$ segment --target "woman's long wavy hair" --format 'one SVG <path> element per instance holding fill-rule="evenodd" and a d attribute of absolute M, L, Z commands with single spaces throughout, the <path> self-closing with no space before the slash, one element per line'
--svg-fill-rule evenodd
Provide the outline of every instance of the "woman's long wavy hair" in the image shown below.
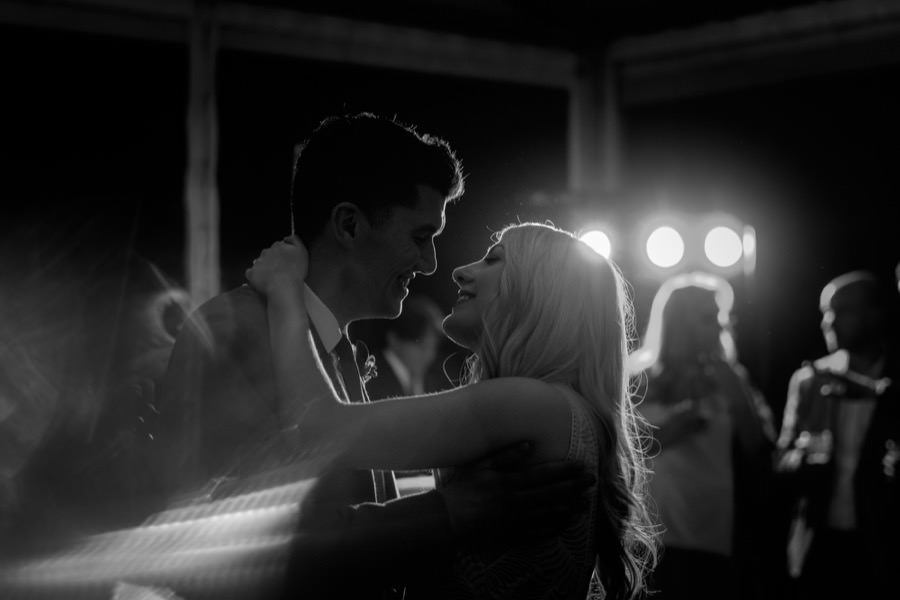
<path fill-rule="evenodd" d="M 508 226 L 493 237 L 506 249 L 498 296 L 485 313 L 482 339 L 469 361 L 467 379 L 471 381 L 507 376 L 526 376 L 553 383 L 571 384 L 589 403 L 602 426 L 597 490 L 599 511 L 596 530 L 597 566 L 595 573 L 604 587 L 606 598 L 625 599 L 638 597 L 645 589 L 645 574 L 656 562 L 657 540 L 646 506 L 646 471 L 639 431 L 639 417 L 632 405 L 625 363 L 633 328 L 632 306 L 624 278 L 612 262 L 598 254 L 572 234 L 549 224 L 525 223 Z"/>

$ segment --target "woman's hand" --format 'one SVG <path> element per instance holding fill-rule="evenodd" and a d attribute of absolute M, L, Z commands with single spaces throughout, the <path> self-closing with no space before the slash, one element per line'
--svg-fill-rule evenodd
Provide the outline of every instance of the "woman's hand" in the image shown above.
<path fill-rule="evenodd" d="M 709 412 L 702 407 L 703 402 L 690 399 L 685 399 L 672 405 L 666 405 L 659 403 L 651 403 L 641 406 L 640 410 L 644 416 L 654 428 L 653 435 L 663 451 L 676 444 L 703 430 L 708 426 L 710 418 Z"/>
<path fill-rule="evenodd" d="M 302 291 L 302 285 L 308 272 L 308 253 L 300 240 L 295 236 L 290 236 L 263 250 L 258 258 L 254 260 L 252 266 L 245 271 L 245 276 L 253 288 L 268 298 L 282 294 L 296 294 Z"/>

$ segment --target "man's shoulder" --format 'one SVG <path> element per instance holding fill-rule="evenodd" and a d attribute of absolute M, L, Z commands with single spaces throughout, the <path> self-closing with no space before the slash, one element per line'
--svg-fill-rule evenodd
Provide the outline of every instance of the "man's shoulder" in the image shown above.
<path fill-rule="evenodd" d="M 254 316 L 265 311 L 266 306 L 264 298 L 251 287 L 245 284 L 219 294 L 206 301 L 195 310 L 195 314 L 206 316 L 223 314 L 234 315 L 238 318 L 246 318 Z"/>
<path fill-rule="evenodd" d="M 841 352 L 836 352 L 811 360 L 807 360 L 803 362 L 801 366 L 794 371 L 792 375 L 792 379 L 796 384 L 805 383 L 822 373 L 841 373 L 846 371 L 846 358 Z"/>
<path fill-rule="evenodd" d="M 825 371 L 831 373 L 844 373 L 848 370 L 849 362 L 849 356 L 846 351 L 840 350 L 817 359 L 812 363 L 816 371 Z"/>
<path fill-rule="evenodd" d="M 246 284 L 217 295 L 203 303 L 190 315 L 185 323 L 184 332 L 207 340 L 211 343 L 232 339 L 240 335 L 254 334 L 267 331 L 266 305 L 263 297 Z"/>
<path fill-rule="evenodd" d="M 166 377 L 178 381 L 186 377 L 195 379 L 210 370 L 226 373 L 239 363 L 245 367 L 248 360 L 258 361 L 268 355 L 259 350 L 263 347 L 268 347 L 268 328 L 266 306 L 263 298 L 249 287 L 240 287 L 220 294 L 208 300 L 192 311 L 179 330 L 169 358 Z"/>

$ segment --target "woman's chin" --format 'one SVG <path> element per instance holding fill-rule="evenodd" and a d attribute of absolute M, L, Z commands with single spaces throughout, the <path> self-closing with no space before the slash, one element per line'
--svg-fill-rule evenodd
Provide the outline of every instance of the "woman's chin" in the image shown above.
<path fill-rule="evenodd" d="M 446 337 L 459 346 L 468 350 L 473 350 L 475 343 L 470 335 L 466 335 L 466 328 L 462 327 L 454 318 L 453 312 L 442 321 L 442 328 Z"/>

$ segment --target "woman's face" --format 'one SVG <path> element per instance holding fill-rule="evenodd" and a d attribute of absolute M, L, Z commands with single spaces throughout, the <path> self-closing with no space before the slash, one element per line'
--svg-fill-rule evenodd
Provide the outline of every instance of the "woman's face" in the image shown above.
<path fill-rule="evenodd" d="M 664 316 L 665 322 L 665 353 L 671 359 L 692 360 L 702 354 L 717 354 L 720 347 L 720 337 L 722 326 L 719 321 L 719 308 L 713 292 L 702 288 L 689 287 L 677 290 L 673 293 Z"/>
<path fill-rule="evenodd" d="M 505 250 L 499 242 L 489 248 L 484 257 L 479 261 L 456 268 L 453 272 L 453 278 L 459 287 L 458 298 L 450 314 L 443 321 L 444 332 L 455 342 L 468 349 L 475 349 L 483 332 L 483 319 L 489 305 L 498 296 L 501 275 L 505 266 Z"/>
<path fill-rule="evenodd" d="M 695 339 L 698 351 L 713 353 L 719 348 L 722 326 L 719 321 L 719 308 L 713 295 L 710 294 L 698 299 L 691 317 Z"/>

